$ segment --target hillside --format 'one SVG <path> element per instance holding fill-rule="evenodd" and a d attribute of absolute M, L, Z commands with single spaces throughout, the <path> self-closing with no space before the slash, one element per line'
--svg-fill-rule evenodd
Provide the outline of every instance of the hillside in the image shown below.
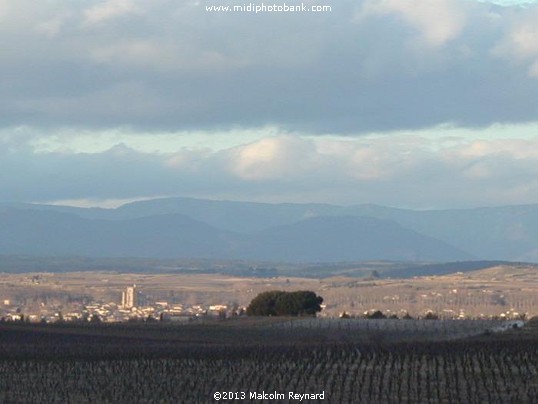
<path fill-rule="evenodd" d="M 416 261 L 426 260 L 441 261 L 470 259 L 469 255 L 464 252 L 442 242 L 407 229 L 392 221 L 363 217 L 344 216 L 336 217 L 325 217 L 321 216 L 304 220 L 293 224 L 271 228 L 259 233 L 256 238 L 257 245 L 256 256 L 263 259 L 268 260 L 272 257 L 281 257 L 286 261 L 303 261 L 328 262 L 368 260 Z"/>
<path fill-rule="evenodd" d="M 371 218 L 347 217 L 319 217 L 300 221 L 292 225 L 277 226 L 250 234 L 227 231 L 180 214 L 168 214 L 113 220 L 84 218 L 74 213 L 63 213 L 57 210 L 35 209 L 29 210 L 10 207 L 0 210 L 0 254 L 9 255 L 76 256 L 101 257 L 186 258 L 240 259 L 271 261 L 308 262 L 330 262 L 386 259 L 403 261 L 424 259 L 439 261 L 468 259 L 469 255 L 440 241 L 419 234 L 390 221 Z"/>
<path fill-rule="evenodd" d="M 241 258 L 268 257 L 273 252 L 281 255 L 269 258 L 278 260 L 285 257 L 313 261 L 327 259 L 327 255 L 313 249 L 313 256 L 306 254 L 304 238 L 299 234 L 302 228 L 314 244 L 321 243 L 342 254 L 346 248 L 361 249 L 362 243 L 352 246 L 348 236 L 336 233 L 349 231 L 342 224 L 342 217 L 355 217 L 362 221 L 356 226 L 377 230 L 371 233 L 372 243 L 362 253 L 341 255 L 341 260 L 370 258 L 416 260 L 454 260 L 468 259 L 538 262 L 538 205 L 529 205 L 451 210 L 414 210 L 393 208 L 374 205 L 338 206 L 323 204 L 271 204 L 244 202 L 204 200 L 188 198 L 166 198 L 129 203 L 114 209 L 86 208 L 25 204 L 14 204 L 1 206 L 2 218 L 8 226 L 3 232 L 18 234 L 36 219 L 40 226 L 46 222 L 52 230 L 65 220 L 87 228 L 112 226 L 120 238 L 122 226 L 141 228 L 144 222 L 160 234 L 159 227 L 152 223 L 156 217 L 180 217 L 191 220 L 194 227 L 206 226 L 207 236 L 206 247 L 216 253 L 212 255 L 196 253 L 196 246 L 192 256 Z M 35 242 L 32 233 L 20 239 L 22 245 L 0 240 L 0 251 L 16 253 L 32 251 L 46 253 L 48 247 L 55 254 L 56 250 L 51 240 L 42 252 L 38 245 L 23 247 L 28 242 Z M 394 245 L 397 241 L 396 233 L 403 237 L 403 229 L 412 233 L 411 239 L 417 242 L 427 242 L 428 248 L 414 247 L 404 242 L 398 253 Z M 24 211 L 27 218 L 19 224 L 23 227 L 9 230 L 8 210 L 21 219 Z M 295 243 L 297 253 L 295 257 L 277 244 L 283 241 Z M 316 231 L 330 234 L 313 236 L 309 226 L 315 226 L 309 219 L 321 218 Z M 378 219 L 375 226 L 368 225 L 364 218 Z M 150 256 L 161 256 L 150 248 L 146 253 Z M 358 227 L 352 237 L 362 240 Z M 132 253 L 125 246 L 121 255 Z M 400 226 L 389 229 L 388 222 Z M 258 249 L 257 242 L 268 243 Z M 178 240 L 187 243 L 187 239 L 178 236 Z M 329 225 L 330 218 L 334 218 L 334 223 Z M 76 243 L 77 237 L 68 243 Z M 114 252 L 105 249 L 107 255 Z M 176 258 L 177 253 L 167 255 Z M 56 228 L 53 233 L 63 232 Z M 440 242 L 444 244 L 443 248 L 438 247 Z M 196 230 L 193 234 L 203 234 Z M 136 238 L 131 233 L 128 238 Z M 143 236 L 139 244 L 145 242 Z"/>

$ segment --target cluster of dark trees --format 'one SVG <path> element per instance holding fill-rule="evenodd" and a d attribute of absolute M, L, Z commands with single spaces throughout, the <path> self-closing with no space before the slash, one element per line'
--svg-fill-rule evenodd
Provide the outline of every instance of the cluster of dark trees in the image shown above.
<path fill-rule="evenodd" d="M 247 315 L 252 316 L 315 316 L 317 312 L 321 311 L 321 305 L 323 298 L 310 291 L 298 291 L 288 292 L 275 290 L 261 293 L 252 300 L 246 311 Z"/>
<path fill-rule="evenodd" d="M 376 311 L 365 313 L 363 318 L 370 319 L 388 319 L 386 318 L 393 319 L 412 319 L 414 318 L 407 313 L 403 316 L 399 317 L 395 314 L 388 316 L 381 311 L 377 309 Z M 437 320 L 440 318 L 437 314 L 432 312 L 428 312 L 425 316 L 421 317 L 417 317 L 422 319 L 431 320 Z M 340 318 L 352 318 L 349 314 L 344 311 L 340 316 Z"/>

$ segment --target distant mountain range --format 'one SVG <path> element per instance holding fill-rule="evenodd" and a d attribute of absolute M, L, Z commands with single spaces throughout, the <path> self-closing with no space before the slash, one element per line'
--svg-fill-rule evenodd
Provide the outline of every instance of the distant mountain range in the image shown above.
<path fill-rule="evenodd" d="M 453 210 L 436 210 L 418 211 L 371 205 L 361 205 L 346 207 L 322 204 L 270 204 L 203 200 L 187 198 L 167 198 L 132 203 L 113 209 L 93 208 L 89 209 L 49 205 L 17 204 L 0 204 L 0 254 L 55 256 L 187 258 L 238 259 L 289 262 L 330 262 L 376 260 L 415 261 L 456 261 L 476 259 L 538 262 L 538 205 L 533 205 Z"/>

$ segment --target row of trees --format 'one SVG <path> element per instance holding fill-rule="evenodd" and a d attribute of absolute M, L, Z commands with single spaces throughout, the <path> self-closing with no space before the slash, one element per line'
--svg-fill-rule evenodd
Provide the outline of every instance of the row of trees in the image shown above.
<path fill-rule="evenodd" d="M 261 293 L 252 300 L 246 311 L 248 316 L 315 316 L 317 312 L 321 311 L 321 305 L 323 298 L 310 291 L 300 291 L 288 292 L 275 290 Z"/>

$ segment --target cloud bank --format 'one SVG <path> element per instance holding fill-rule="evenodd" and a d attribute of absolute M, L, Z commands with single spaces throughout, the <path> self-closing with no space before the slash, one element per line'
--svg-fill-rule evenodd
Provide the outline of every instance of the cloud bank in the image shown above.
<path fill-rule="evenodd" d="M 486 126 L 496 122 L 523 122 L 536 120 L 538 109 L 535 99 L 538 89 L 538 5 L 504 7 L 476 1 L 435 0 L 398 1 L 342 0 L 331 4 L 332 12 L 303 14 L 266 13 L 262 14 L 205 12 L 205 5 L 218 2 L 117 0 L 73 2 L 56 0 L 38 3 L 24 0 L 0 2 L 0 33 L 2 43 L 0 125 L 10 127 L 25 125 L 56 128 L 63 126 L 104 128 L 128 125 L 145 131 L 207 129 L 277 125 L 283 129 L 313 133 L 352 133 L 426 127 L 449 122 L 461 126 Z M 217 4 L 236 4 L 225 0 Z"/>
<path fill-rule="evenodd" d="M 437 136 L 417 136 L 403 135 L 349 138 L 305 137 L 285 135 L 262 138 L 254 142 L 215 151 L 207 149 L 184 149 L 170 153 L 145 153 L 122 144 L 100 153 L 65 153 L 59 152 L 35 153 L 25 148 L 1 152 L 0 164 L 0 199 L 30 201 L 136 199 L 152 196 L 193 196 L 209 198 L 279 202 L 326 202 L 346 205 L 366 203 L 425 208 L 436 207 L 461 207 L 510 204 L 538 200 L 538 139 L 504 139 L 490 140 L 447 137 L 440 140 Z"/>
<path fill-rule="evenodd" d="M 208 4 L 235 5 L 233 1 L 107 0 L 76 2 L 53 0 L 45 2 L 0 0 L 0 201 L 117 200 L 173 195 L 283 202 L 375 203 L 411 207 L 446 207 L 538 202 L 537 164 L 538 128 L 538 4 L 526 2 L 496 4 L 469 0 L 343 0 L 314 4 L 331 5 L 331 13 L 222 13 L 205 11 Z"/>

